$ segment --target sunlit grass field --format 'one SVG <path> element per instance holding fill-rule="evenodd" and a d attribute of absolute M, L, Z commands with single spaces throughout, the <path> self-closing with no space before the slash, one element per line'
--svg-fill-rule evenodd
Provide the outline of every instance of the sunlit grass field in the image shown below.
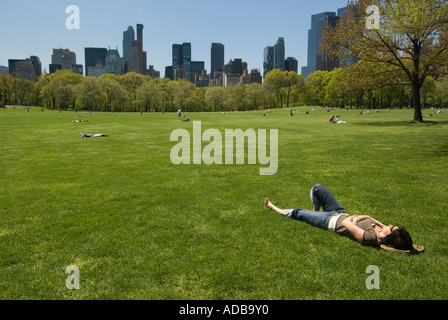
<path fill-rule="evenodd" d="M 193 121 L 201 121 L 202 129 L 278 129 L 278 173 L 272 176 L 260 176 L 261 165 L 173 165 L 170 159 L 170 150 L 177 143 L 169 141 L 172 130 L 184 128 L 192 132 L 193 122 L 182 122 L 174 112 L 164 114 L 59 112 L 32 108 L 30 114 L 23 110 L 0 109 L 0 299 L 78 299 L 225 300 L 392 299 L 448 299 L 448 206 L 447 201 L 448 109 L 434 115 L 423 124 L 412 123 L 413 110 L 383 110 L 367 115 L 358 115 L 359 110 L 330 110 L 322 108 L 299 107 L 291 118 L 288 109 L 274 110 L 267 116 L 261 116 L 262 112 L 202 113 L 183 114 Z M 404 225 L 416 243 L 426 247 L 424 254 L 409 257 L 365 247 L 345 238 L 278 215 L 263 206 L 265 196 L 282 208 L 311 208 L 309 192 L 315 183 L 323 183 L 332 191 L 349 213 L 370 215 L 385 223 Z M 66 267 L 75 264 L 80 270 L 80 289 L 68 290 Z M 365 271 L 370 264 L 379 267 L 380 288 L 368 290 L 366 284 L 369 274 Z M 107 133 L 107 138 L 81 138 L 80 133 Z M 346 124 L 328 124 L 329 115 L 338 115 Z M 80 117 L 88 122 L 74 123 Z"/>

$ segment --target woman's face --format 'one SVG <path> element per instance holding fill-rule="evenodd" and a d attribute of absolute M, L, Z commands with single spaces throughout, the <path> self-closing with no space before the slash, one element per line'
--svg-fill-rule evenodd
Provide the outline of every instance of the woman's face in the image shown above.
<path fill-rule="evenodd" d="M 379 239 L 381 240 L 385 238 L 386 237 L 391 234 L 395 227 L 396 228 L 398 227 L 390 225 L 383 227 L 383 228 L 378 234 Z"/>

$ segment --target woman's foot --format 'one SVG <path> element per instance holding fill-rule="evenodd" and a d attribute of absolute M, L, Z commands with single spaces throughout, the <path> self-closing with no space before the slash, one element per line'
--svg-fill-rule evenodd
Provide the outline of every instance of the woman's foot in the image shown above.
<path fill-rule="evenodd" d="M 275 206 L 275 205 L 270 202 L 269 198 L 265 198 L 264 202 L 266 207 L 273 210 L 278 213 L 282 213 L 283 211 L 283 209 L 280 209 Z"/>
<path fill-rule="evenodd" d="M 270 198 L 265 198 L 264 202 L 266 207 L 272 209 L 272 204 L 269 199 Z"/>

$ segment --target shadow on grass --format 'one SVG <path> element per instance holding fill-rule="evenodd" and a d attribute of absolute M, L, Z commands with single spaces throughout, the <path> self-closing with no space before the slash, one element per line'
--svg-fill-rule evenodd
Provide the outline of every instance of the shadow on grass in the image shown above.
<path fill-rule="evenodd" d="M 411 126 L 422 126 L 443 125 L 448 125 L 448 120 L 436 121 L 431 120 L 427 120 L 427 121 L 420 122 L 414 121 L 388 121 L 380 122 L 382 121 L 370 122 L 372 121 L 366 122 L 357 122 L 354 124 L 361 125 L 369 126 L 386 127 L 390 127 Z"/>

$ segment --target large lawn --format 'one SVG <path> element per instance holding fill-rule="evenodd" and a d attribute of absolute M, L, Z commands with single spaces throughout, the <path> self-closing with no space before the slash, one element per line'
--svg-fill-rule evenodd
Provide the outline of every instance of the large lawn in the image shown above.
<path fill-rule="evenodd" d="M 300 107 L 292 118 L 287 109 L 275 110 L 265 118 L 258 112 L 185 114 L 193 120 L 201 122 L 203 131 L 209 129 L 278 129 L 278 173 L 271 176 L 259 175 L 262 165 L 173 165 L 170 159 L 170 150 L 177 143 L 170 141 L 171 132 L 182 127 L 192 133 L 193 122 L 181 122 L 175 112 L 166 114 L 58 112 L 32 108 L 30 115 L 24 110 L 0 109 L 0 198 L 0 299 L 275 299 L 448 299 L 448 206 L 447 201 L 448 109 L 422 124 L 412 123 L 413 110 L 386 110 L 368 115 L 359 115 L 357 110 L 328 111 L 322 108 Z M 311 208 L 309 192 L 315 183 L 323 183 L 332 191 L 349 213 L 370 215 L 387 224 L 401 224 L 412 234 L 415 243 L 426 247 L 424 254 L 409 257 L 364 247 L 348 239 L 278 215 L 263 206 L 265 196 L 282 208 Z M 75 264 L 80 270 L 80 290 L 68 290 L 66 267 Z M 380 270 L 380 288 L 369 290 L 365 283 L 370 275 L 366 270 L 372 264 Z M 345 124 L 327 124 L 330 114 L 340 115 Z M 108 138 L 81 138 L 80 133 L 106 133 Z M 72 123 L 79 115 L 90 122 Z"/>

